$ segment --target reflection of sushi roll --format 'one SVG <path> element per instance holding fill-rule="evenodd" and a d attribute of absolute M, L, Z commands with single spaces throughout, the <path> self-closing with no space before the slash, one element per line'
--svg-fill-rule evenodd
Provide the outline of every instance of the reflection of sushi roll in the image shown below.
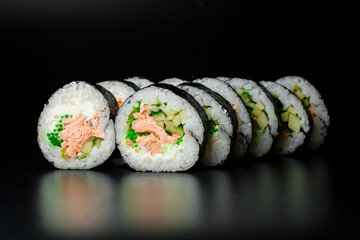
<path fill-rule="evenodd" d="M 308 146 L 313 149 L 317 148 L 324 143 L 327 132 L 327 128 L 330 122 L 328 111 L 320 94 L 311 83 L 304 79 L 300 77 L 294 76 L 290 76 L 279 79 L 276 82 L 286 87 L 295 93 L 308 109 L 313 120 L 313 127 L 309 141 Z"/>
<path fill-rule="evenodd" d="M 236 158 L 242 157 L 245 153 L 251 141 L 252 137 L 252 130 L 250 117 L 245 106 L 239 97 L 231 86 L 225 82 L 217 79 L 211 78 L 204 78 L 198 79 L 193 81 L 202 84 L 212 90 L 212 91 L 216 92 L 229 102 L 234 110 L 238 120 L 238 124 L 236 136 L 236 141 L 235 146 L 232 151 L 232 155 Z"/>
<path fill-rule="evenodd" d="M 265 81 L 259 82 L 268 90 L 273 97 L 276 103 L 279 117 L 279 135 L 277 139 L 274 143 L 274 149 L 276 153 L 283 154 L 291 153 L 293 152 L 304 143 L 306 137 L 310 131 L 312 120 L 309 115 L 305 107 L 302 103 L 300 99 L 287 88 L 275 82 Z"/>
<path fill-rule="evenodd" d="M 159 82 L 160 83 L 171 84 L 169 85 L 177 86 L 183 83 L 186 83 L 187 81 L 177 78 L 167 78 L 169 79 L 165 79 Z"/>
<path fill-rule="evenodd" d="M 188 169 L 194 165 L 205 149 L 208 136 L 207 116 L 204 110 L 191 95 L 184 91 L 168 84 L 155 84 L 140 90 L 135 93 L 125 101 L 119 110 L 115 121 L 116 137 L 116 141 L 121 154 L 126 163 L 135 170 L 160 172 L 161 171 L 183 171 Z"/>
<path fill-rule="evenodd" d="M 103 87 L 107 90 L 113 94 L 117 101 L 118 106 L 120 107 L 125 100 L 125 99 L 131 95 L 136 91 L 140 89 L 139 87 L 134 84 L 135 83 L 125 81 L 109 80 L 110 81 L 105 81 L 97 83 L 99 85 Z"/>
<path fill-rule="evenodd" d="M 260 157 L 269 152 L 271 148 L 273 142 L 273 138 L 277 135 L 278 125 L 278 119 L 276 115 L 275 107 L 272 101 L 271 97 L 269 93 L 266 89 L 259 86 L 254 81 L 237 78 L 233 78 L 227 81 L 236 91 L 239 96 L 241 97 L 249 112 L 252 120 L 253 132 L 253 138 L 251 144 L 249 148 L 249 154 L 254 157 Z"/>
<path fill-rule="evenodd" d="M 235 143 L 237 127 L 238 123 L 235 112 L 227 101 L 222 97 L 203 85 L 196 83 L 185 83 L 178 86 L 180 88 L 188 92 L 195 98 L 204 109 L 207 115 L 210 128 L 209 131 L 209 137 L 204 155 L 200 160 L 200 164 L 206 166 L 214 166 L 222 164 L 226 159 Z"/>
<path fill-rule="evenodd" d="M 55 167 L 63 169 L 88 169 L 99 165 L 109 158 L 115 147 L 115 141 L 114 124 L 111 116 L 115 117 L 118 108 L 115 99 L 112 94 L 100 86 L 93 86 L 84 82 L 71 82 L 58 90 L 52 95 L 41 113 L 38 124 L 38 143 L 45 157 L 49 162 L 53 163 Z"/>
<path fill-rule="evenodd" d="M 143 88 L 148 86 L 155 83 L 153 83 L 153 82 L 147 79 L 140 77 L 131 77 L 133 78 L 129 78 L 125 79 L 125 81 L 134 83 L 134 84 L 140 88 Z"/>

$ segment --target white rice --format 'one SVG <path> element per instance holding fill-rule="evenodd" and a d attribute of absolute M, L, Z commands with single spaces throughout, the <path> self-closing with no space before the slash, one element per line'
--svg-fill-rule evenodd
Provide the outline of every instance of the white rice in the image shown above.
<path fill-rule="evenodd" d="M 179 88 L 183 89 L 192 95 L 202 107 L 207 106 L 212 107 L 211 114 L 211 118 L 214 120 L 218 120 L 219 124 L 219 128 L 217 132 L 211 134 L 210 132 L 205 152 L 199 163 L 204 166 L 216 166 L 221 164 L 225 161 L 229 154 L 231 150 L 231 139 L 234 135 L 232 122 L 226 110 L 211 96 L 203 90 L 199 88 L 187 85 L 180 85 Z"/>
<path fill-rule="evenodd" d="M 137 90 L 130 86 L 125 82 L 123 82 L 115 80 L 107 80 L 109 81 L 105 81 L 97 83 L 99 85 L 103 87 L 107 90 L 113 94 L 117 101 L 121 100 L 121 102 L 123 102 Z"/>
<path fill-rule="evenodd" d="M 169 79 L 165 79 L 159 82 L 160 83 L 171 84 L 169 85 L 177 86 L 181 84 L 186 82 L 185 80 L 177 78 L 167 78 Z"/>
<path fill-rule="evenodd" d="M 311 149 L 315 150 L 316 149 L 325 142 L 325 138 L 327 134 L 327 128 L 330 124 L 330 117 L 328 111 L 322 98 L 320 94 L 312 84 L 303 78 L 298 76 L 289 76 L 278 79 L 276 82 L 288 88 L 288 89 L 293 90 L 294 86 L 298 86 L 302 89 L 302 93 L 307 97 L 310 97 L 309 101 L 310 105 L 308 108 L 312 110 L 317 115 L 312 116 L 313 120 L 313 129 L 309 141 L 308 145 Z"/>
<path fill-rule="evenodd" d="M 278 83 L 269 81 L 261 81 L 260 83 L 268 89 L 271 94 L 275 94 L 278 96 L 278 100 L 283 104 L 283 108 L 286 109 L 290 106 L 293 106 L 298 112 L 298 117 L 300 118 L 301 126 L 301 132 L 292 132 L 291 136 L 285 138 L 280 136 L 278 140 L 274 144 L 274 150 L 279 154 L 286 154 L 294 152 L 296 149 L 304 143 L 306 135 L 310 130 L 309 117 L 300 99 L 286 88 Z"/>
<path fill-rule="evenodd" d="M 196 110 L 188 101 L 169 90 L 153 85 L 143 89 L 137 92 L 127 99 L 123 105 L 119 110 L 115 123 L 116 137 L 116 142 L 123 158 L 128 165 L 132 168 L 139 171 L 168 172 L 183 171 L 189 169 L 195 164 L 199 157 L 200 149 L 200 145 L 205 143 L 204 134 L 205 129 L 202 120 Z M 182 143 L 178 145 L 173 144 L 169 151 L 152 155 L 147 151 L 145 147 L 136 152 L 135 149 L 125 143 L 128 127 L 129 127 L 126 122 L 134 106 L 137 106 L 139 100 L 143 104 L 147 104 L 153 101 L 157 97 L 162 103 L 166 103 L 168 108 L 178 111 L 185 109 L 188 117 L 186 124 L 183 127 L 185 135 L 184 135 Z"/>
<path fill-rule="evenodd" d="M 214 78 L 204 78 L 198 79 L 193 81 L 199 83 L 209 88 L 213 91 L 218 93 L 232 105 L 238 119 L 239 124 L 236 135 L 237 139 L 236 140 L 235 146 L 231 154 L 236 158 L 240 158 L 245 154 L 248 147 L 251 141 L 252 137 L 252 126 L 249 114 L 244 104 L 240 98 L 231 86 L 225 82 Z"/>
<path fill-rule="evenodd" d="M 115 140 L 114 125 L 113 121 L 109 119 L 110 111 L 107 100 L 105 98 L 96 88 L 84 82 L 71 82 L 58 90 L 51 96 L 47 105 L 46 103 L 38 121 L 38 142 L 45 158 L 56 167 L 62 169 L 89 169 L 99 165 L 109 158 L 115 148 Z M 52 145 L 47 137 L 47 133 L 52 132 L 61 115 L 65 115 L 66 114 L 76 116 L 80 114 L 85 115 L 90 119 L 94 114 L 98 114 L 100 118 L 99 130 L 104 137 L 99 148 L 93 147 L 92 151 L 87 157 L 80 160 L 76 158 L 69 158 L 66 160 L 62 157 L 61 148 Z"/>
<path fill-rule="evenodd" d="M 139 88 L 143 88 L 148 86 L 154 84 L 153 82 L 147 79 L 140 77 L 131 77 L 133 78 L 129 78 L 125 79 L 125 81 L 131 82 L 138 86 Z"/>
<path fill-rule="evenodd" d="M 228 77 L 220 76 L 215 78 L 222 81 L 226 81 L 225 82 L 229 80 L 231 78 Z"/>
<path fill-rule="evenodd" d="M 272 146 L 273 141 L 273 137 L 277 135 L 278 125 L 278 121 L 273 103 L 271 101 L 262 88 L 253 81 L 244 79 L 236 78 L 231 79 L 226 82 L 231 85 L 236 91 L 243 89 L 248 90 L 252 98 L 255 102 L 261 101 L 265 106 L 265 111 L 267 115 L 269 120 L 269 124 L 266 129 L 262 134 L 257 136 L 253 136 L 253 139 L 249 148 L 249 154 L 254 157 L 260 157 L 269 152 Z"/>

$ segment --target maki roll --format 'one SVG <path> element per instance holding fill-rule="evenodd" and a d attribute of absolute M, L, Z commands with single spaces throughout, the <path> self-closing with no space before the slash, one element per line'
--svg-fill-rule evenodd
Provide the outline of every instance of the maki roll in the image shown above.
<path fill-rule="evenodd" d="M 132 77 L 134 78 L 129 78 L 125 79 L 125 81 L 134 83 L 134 84 L 140 88 L 143 88 L 148 86 L 155 83 L 153 83 L 153 82 L 147 79 L 140 77 Z"/>
<path fill-rule="evenodd" d="M 237 78 L 233 78 L 227 81 L 231 86 L 235 89 L 237 93 L 241 98 L 246 106 L 250 114 L 252 122 L 253 132 L 253 137 L 248 151 L 251 157 L 260 157 L 268 153 L 272 146 L 274 138 L 277 134 L 278 128 L 278 119 L 276 115 L 275 106 L 268 91 L 263 87 L 260 86 L 253 81 Z"/>
<path fill-rule="evenodd" d="M 96 84 L 101 86 L 113 94 L 117 102 L 118 106 L 119 107 L 120 107 L 127 97 L 128 97 L 141 88 L 138 87 L 138 86 L 131 82 L 125 81 L 110 80 L 108 81 L 103 81 Z"/>
<path fill-rule="evenodd" d="M 192 95 L 202 107 L 205 111 L 207 115 L 207 119 L 210 127 L 209 132 L 209 136 L 205 152 L 199 163 L 204 166 L 216 166 L 224 163 L 235 143 L 238 121 L 235 112 L 230 104 L 221 96 L 203 85 L 196 83 L 182 83 L 178 87 L 186 91 Z"/>
<path fill-rule="evenodd" d="M 276 82 L 286 87 L 296 94 L 298 97 L 304 104 L 310 113 L 313 121 L 313 126 L 308 144 L 309 147 L 314 150 L 324 143 L 327 133 L 327 129 L 330 123 L 330 119 L 328 111 L 322 98 L 320 94 L 312 84 L 308 81 L 301 77 L 295 76 L 289 76 L 278 79 Z"/>
<path fill-rule="evenodd" d="M 97 166 L 101 164 L 109 158 L 115 148 L 115 143 L 114 120 L 118 107 L 115 99 L 112 94 L 100 86 L 94 86 L 84 82 L 71 82 L 58 90 L 52 95 L 41 113 L 38 123 L 38 134 L 37 139 L 41 150 L 45 158 L 57 168 L 64 169 L 89 169 Z"/>
<path fill-rule="evenodd" d="M 127 164 L 132 168 L 139 171 L 151 171 L 156 172 L 167 171 L 171 172 L 187 170 L 193 166 L 201 156 L 204 151 L 208 137 L 208 127 L 207 116 L 205 111 L 191 95 L 184 91 L 171 85 L 165 84 L 155 84 L 138 91 L 126 100 L 118 112 L 115 123 L 116 137 L 116 142 L 120 151 L 121 155 Z"/>
<path fill-rule="evenodd" d="M 251 141 L 252 137 L 252 130 L 250 116 L 244 104 L 233 88 L 225 82 L 217 79 L 211 78 L 203 78 L 201 79 L 194 80 L 194 82 L 199 83 L 205 86 L 215 92 L 216 92 L 229 102 L 235 112 L 238 122 L 237 130 L 236 135 L 236 142 L 231 154 L 233 157 L 238 158 L 242 157 L 245 153 Z"/>
<path fill-rule="evenodd" d="M 186 83 L 187 81 L 177 78 L 169 78 L 164 80 L 163 80 L 158 83 L 160 83 L 171 84 L 169 85 L 177 86 L 183 83 Z"/>
<path fill-rule="evenodd" d="M 307 135 L 309 135 L 312 123 L 312 120 L 308 113 L 306 108 L 298 97 L 287 88 L 275 82 L 265 81 L 259 82 L 268 90 L 273 97 L 277 107 L 279 117 L 279 134 L 273 145 L 275 152 L 279 154 L 285 154 L 292 153 L 304 144 Z"/>

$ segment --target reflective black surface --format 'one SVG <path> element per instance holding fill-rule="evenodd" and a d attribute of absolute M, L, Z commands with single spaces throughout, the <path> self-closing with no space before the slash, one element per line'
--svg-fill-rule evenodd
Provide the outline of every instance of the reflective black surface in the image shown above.
<path fill-rule="evenodd" d="M 326 153 L 315 154 L 289 157 L 271 157 L 264 160 L 248 160 L 243 164 L 213 169 L 197 169 L 182 173 L 149 173 L 135 172 L 125 166 L 117 168 L 103 168 L 85 171 L 65 170 L 56 170 L 49 166 L 38 169 L 12 171 L 4 172 L 1 176 L 1 235 L 6 239 L 28 237 L 46 239 L 52 238 L 63 239 L 84 238 L 88 239 L 121 238 L 181 238 L 185 237 L 193 239 L 201 237 L 216 238 L 224 237 L 229 238 L 313 239 L 320 238 L 355 238 L 357 232 L 355 221 L 358 209 L 354 204 L 353 193 L 347 191 L 348 184 L 343 170 L 336 165 Z"/>

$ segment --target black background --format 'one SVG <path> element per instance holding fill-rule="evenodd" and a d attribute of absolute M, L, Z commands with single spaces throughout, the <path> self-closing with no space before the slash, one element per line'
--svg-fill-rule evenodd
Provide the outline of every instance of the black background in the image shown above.
<path fill-rule="evenodd" d="M 353 187 L 356 177 L 353 157 L 346 154 L 352 146 L 347 131 L 344 131 L 342 113 L 342 96 L 344 87 L 339 87 L 338 81 L 348 85 L 356 80 L 339 77 L 340 56 L 347 44 L 339 40 L 346 37 L 338 14 L 341 10 L 339 6 L 328 3 L 317 4 L 300 1 L 288 1 L 284 3 L 269 1 L 228 1 L 184 0 L 168 1 L 154 0 L 88 1 L 2 0 L 0 4 L 0 27 L 2 96 L 5 126 L 14 132 L 6 138 L 6 150 L 12 154 L 2 160 L 2 190 L 13 197 L 3 199 L 1 223 L 8 223 L 1 231 L 6 236 L 21 237 L 21 233 L 13 235 L 16 223 L 28 224 L 32 215 L 26 215 L 26 203 L 21 209 L 22 190 L 30 196 L 32 184 L 23 185 L 24 178 L 34 179 L 42 173 L 53 170 L 52 166 L 43 158 L 36 142 L 36 132 L 37 120 L 44 105 L 53 92 L 65 84 L 75 80 L 82 80 L 94 83 L 105 80 L 141 76 L 156 82 L 168 77 L 177 77 L 189 80 L 199 77 L 213 77 L 222 76 L 246 78 L 256 80 L 274 80 L 287 75 L 299 75 L 311 81 L 324 98 L 331 116 L 331 125 L 326 143 L 314 154 L 324 160 L 331 168 L 330 186 L 332 199 L 336 199 L 329 211 L 332 217 L 329 224 L 311 234 L 313 230 L 289 233 L 291 237 L 300 236 L 312 237 L 351 236 L 355 231 L 355 220 L 360 212 L 353 195 L 358 189 Z M 255 236 L 274 237 L 282 235 L 280 227 L 270 233 L 266 231 Z M 307 160 L 313 157 L 312 153 L 298 158 Z M 193 174 L 207 175 L 205 170 Z"/>

